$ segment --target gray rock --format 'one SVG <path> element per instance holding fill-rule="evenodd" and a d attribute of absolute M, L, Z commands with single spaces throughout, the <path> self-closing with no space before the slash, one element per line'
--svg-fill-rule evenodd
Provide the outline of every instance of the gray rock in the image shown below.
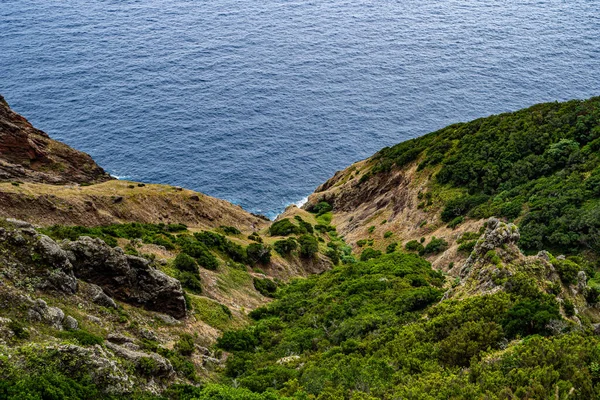
<path fill-rule="evenodd" d="M 35 246 L 36 251 L 39 253 L 43 260 L 49 264 L 52 268 L 44 280 L 40 285 L 40 289 L 59 291 L 68 294 L 74 294 L 78 288 L 78 284 L 73 272 L 73 268 L 68 258 L 67 254 L 56 242 L 46 235 L 36 235 L 37 240 Z"/>
<path fill-rule="evenodd" d="M 550 261 L 550 253 L 544 250 L 538 252 L 537 257 L 541 259 L 546 261 Z"/>
<path fill-rule="evenodd" d="M 183 318 L 186 314 L 186 308 L 181 285 L 176 279 L 172 278 L 152 267 L 149 261 L 143 258 L 127 255 L 119 248 L 111 248 L 98 238 L 83 237 L 76 241 L 65 243 L 64 248 L 68 253 L 76 277 L 101 287 L 106 294 L 117 299 L 152 310 L 168 314 L 176 318 Z"/>
<path fill-rule="evenodd" d="M 124 346 L 109 342 L 106 342 L 106 347 L 112 351 L 116 355 L 134 363 L 138 368 L 142 363 L 144 359 L 151 359 L 155 361 L 156 368 L 152 373 L 156 376 L 171 376 L 174 374 L 174 370 L 169 360 L 154 353 L 146 353 L 130 349 Z"/>
<path fill-rule="evenodd" d="M 97 345 L 90 348 L 86 348 L 74 345 L 61 345 L 54 348 L 57 354 L 56 357 L 61 363 L 66 373 L 81 373 L 82 370 L 89 371 L 89 375 L 94 383 L 105 393 L 113 395 L 122 395 L 131 392 L 134 387 L 134 383 L 125 370 L 115 361 L 111 359 L 109 355 L 101 346 Z"/>
<path fill-rule="evenodd" d="M 7 218 L 6 221 L 10 223 L 16 228 L 34 228 L 34 226 L 28 222 L 12 218 Z"/>
<path fill-rule="evenodd" d="M 148 340 L 155 341 L 159 340 L 156 334 L 156 333 L 148 329 L 144 328 L 142 328 L 139 333 L 144 338 Z"/>
<path fill-rule="evenodd" d="M 577 277 L 577 283 L 578 291 L 581 293 L 585 291 L 587 287 L 587 276 L 585 272 L 583 271 L 579 271 Z"/>
<path fill-rule="evenodd" d="M 104 307 L 117 309 L 118 305 L 116 303 L 112 298 L 105 294 L 101 287 L 96 285 L 92 284 L 90 286 L 90 293 L 92 302 Z"/>
<path fill-rule="evenodd" d="M 77 330 L 78 328 L 78 321 L 74 318 L 70 316 L 66 316 L 62 324 L 64 328 L 71 330 Z"/>
<path fill-rule="evenodd" d="M 113 343 L 120 344 L 129 343 L 133 343 L 135 339 L 124 335 L 120 333 L 118 333 L 112 332 L 107 335 L 107 340 Z"/>
<path fill-rule="evenodd" d="M 520 233 L 518 227 L 511 223 L 505 223 L 500 221 L 496 218 L 490 218 L 487 222 L 487 229 L 477 242 L 473 251 L 461 269 L 460 276 L 465 277 L 471 269 L 471 267 L 489 251 L 507 245 L 516 245 L 516 244 L 520 238 Z"/>
<path fill-rule="evenodd" d="M 169 325 L 177 325 L 181 324 L 181 322 L 174 318 L 168 315 L 164 314 L 157 314 L 156 317 L 166 324 Z"/>
<path fill-rule="evenodd" d="M 30 320 L 45 323 L 59 330 L 63 330 L 63 321 L 65 318 L 65 314 L 60 308 L 48 306 L 46 302 L 41 299 L 35 301 L 33 306 L 29 309 L 28 314 Z"/>

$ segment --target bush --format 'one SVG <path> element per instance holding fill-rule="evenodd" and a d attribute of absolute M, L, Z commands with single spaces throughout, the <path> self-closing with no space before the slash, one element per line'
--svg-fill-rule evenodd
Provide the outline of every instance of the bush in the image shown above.
<path fill-rule="evenodd" d="M 235 227 L 231 226 L 222 226 L 224 225 L 220 226 L 220 227 L 226 235 L 237 235 L 241 234 L 241 231 Z"/>
<path fill-rule="evenodd" d="M 386 238 L 386 239 L 391 237 L 393 234 L 393 232 L 391 231 L 386 231 L 384 234 L 384 238 Z"/>
<path fill-rule="evenodd" d="M 74 330 L 70 331 L 63 331 L 59 332 L 59 337 L 65 339 L 74 339 L 80 344 L 86 346 L 90 346 L 103 343 L 104 339 L 101 337 L 85 331 L 83 330 Z"/>
<path fill-rule="evenodd" d="M 570 317 L 575 315 L 575 307 L 572 301 L 568 300 L 564 300 L 563 307 L 565 314 L 566 315 Z"/>
<path fill-rule="evenodd" d="M 193 353 L 195 349 L 195 345 L 193 336 L 189 334 L 185 333 L 180 336 L 180 338 L 176 344 L 175 343 L 174 349 L 180 354 L 184 356 L 189 356 Z"/>
<path fill-rule="evenodd" d="M 308 235 L 302 235 L 298 240 L 300 247 L 300 256 L 304 258 L 312 258 L 318 251 L 318 243 L 315 237 L 307 234 Z"/>
<path fill-rule="evenodd" d="M 363 246 L 367 244 L 367 240 L 365 239 L 361 239 L 356 242 L 356 244 L 357 246 L 362 248 Z"/>
<path fill-rule="evenodd" d="M 310 210 L 311 212 L 315 213 L 319 216 L 333 210 L 333 208 L 328 202 L 322 201 L 321 201 Z"/>
<path fill-rule="evenodd" d="M 459 252 L 461 252 L 469 254 L 473 251 L 477 242 L 476 240 L 472 240 L 470 241 L 464 242 L 460 244 L 457 250 Z"/>
<path fill-rule="evenodd" d="M 255 289 L 265 297 L 273 297 L 277 290 L 277 284 L 272 280 L 267 278 L 261 279 L 262 278 L 253 277 L 253 282 Z"/>
<path fill-rule="evenodd" d="M 283 256 L 289 255 L 291 252 L 297 249 L 298 245 L 297 241 L 293 238 L 287 238 L 289 239 L 279 240 L 274 243 L 274 250 L 279 254 Z"/>
<path fill-rule="evenodd" d="M 187 271 L 183 271 L 178 274 L 177 278 L 181 283 L 183 287 L 189 290 L 198 295 L 202 293 L 202 286 L 200 278 L 197 269 L 195 273 Z"/>
<path fill-rule="evenodd" d="M 17 339 L 26 339 L 30 336 L 29 332 L 21 322 L 16 321 L 12 320 L 8 325 L 8 327 L 13 333 Z"/>
<path fill-rule="evenodd" d="M 415 240 L 411 240 L 405 244 L 405 249 L 408 251 L 412 251 L 419 252 L 419 253 L 424 250 L 424 246 L 422 244 Z"/>
<path fill-rule="evenodd" d="M 454 229 L 464 221 L 464 217 L 460 216 L 455 218 L 447 225 L 448 227 L 449 228 Z"/>
<path fill-rule="evenodd" d="M 572 261 L 567 259 L 562 260 L 554 260 L 553 264 L 563 283 L 568 284 L 572 284 L 576 283 L 578 273 L 581 269 L 579 265 Z"/>
<path fill-rule="evenodd" d="M 299 228 L 292 223 L 288 218 L 285 218 L 280 220 L 273 223 L 269 228 L 269 232 L 271 236 L 287 236 L 291 234 L 299 234 Z"/>
<path fill-rule="evenodd" d="M 175 268 L 181 271 L 189 272 L 197 274 L 198 268 L 196 261 L 190 256 L 184 253 L 179 253 L 174 260 L 173 264 Z"/>
<path fill-rule="evenodd" d="M 380 257 L 382 254 L 382 252 L 378 250 L 374 250 L 374 249 L 369 247 L 362 251 L 360 258 L 360 261 L 367 261 L 371 259 Z"/>
<path fill-rule="evenodd" d="M 340 260 L 339 254 L 338 253 L 336 249 L 332 248 L 329 248 L 325 253 L 326 256 L 331 259 L 331 260 L 334 265 L 338 265 Z"/>
<path fill-rule="evenodd" d="M 420 251 L 419 252 L 420 255 L 433 254 L 437 254 L 443 251 L 445 251 L 448 246 L 448 243 L 442 238 L 440 238 L 432 237 L 431 241 Z"/>
<path fill-rule="evenodd" d="M 269 264 L 271 257 L 271 248 L 260 243 L 253 243 L 248 245 L 246 249 L 247 256 L 249 261 L 253 264 L 259 263 L 264 264 Z"/>
<path fill-rule="evenodd" d="M 216 258 L 211 254 L 209 250 L 204 243 L 199 242 L 195 241 L 187 241 L 182 247 L 182 252 L 196 259 L 196 262 L 202 267 L 209 270 L 216 270 L 218 266 L 218 262 Z"/>
<path fill-rule="evenodd" d="M 475 207 L 488 201 L 489 196 L 483 195 L 475 195 L 471 196 L 465 196 L 454 199 L 447 202 L 443 211 L 441 215 L 442 221 L 447 222 L 453 221 L 455 218 L 466 215 L 471 209 Z"/>
<path fill-rule="evenodd" d="M 392 243 L 388 245 L 386 249 L 386 254 L 389 254 L 395 252 L 398 245 L 398 243 Z"/>

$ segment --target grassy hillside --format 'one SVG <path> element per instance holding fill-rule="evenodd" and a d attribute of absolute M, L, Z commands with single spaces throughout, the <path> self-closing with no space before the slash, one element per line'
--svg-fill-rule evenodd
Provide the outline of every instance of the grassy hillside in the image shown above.
<path fill-rule="evenodd" d="M 394 168 L 401 168 L 412 162 L 418 162 L 418 169 L 432 173 L 435 184 L 462 189 L 461 195 L 445 202 L 441 217 L 445 223 L 464 216 L 479 218 L 494 216 L 520 220 L 522 236 L 520 244 L 524 250 L 538 250 L 549 248 L 564 252 L 593 251 L 596 255 L 600 253 L 600 98 L 593 98 L 586 101 L 541 104 L 521 111 L 479 119 L 468 123 L 453 125 L 434 133 L 382 150 L 373 157 L 373 167 L 360 178 L 363 182 L 375 174 L 387 172 Z"/>

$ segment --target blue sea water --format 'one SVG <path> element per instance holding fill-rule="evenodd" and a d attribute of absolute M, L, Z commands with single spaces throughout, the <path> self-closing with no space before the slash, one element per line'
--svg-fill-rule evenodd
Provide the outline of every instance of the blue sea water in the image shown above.
<path fill-rule="evenodd" d="M 0 0 L 0 90 L 12 107 L 50 135 L 92 155 L 111 174 L 128 179 L 185 186 L 237 203 L 249 210 L 274 216 L 289 204 L 302 199 L 337 170 L 372 154 L 381 148 L 441 128 L 447 124 L 516 109 L 540 102 L 584 98 L 600 94 L 600 2 L 593 0 L 181 0 Z"/>

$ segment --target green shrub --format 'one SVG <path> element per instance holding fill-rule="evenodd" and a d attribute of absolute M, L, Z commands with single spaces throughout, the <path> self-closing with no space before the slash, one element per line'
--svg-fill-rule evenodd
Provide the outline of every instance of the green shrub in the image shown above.
<path fill-rule="evenodd" d="M 367 244 L 367 240 L 365 239 L 361 239 L 357 241 L 356 244 L 358 247 L 362 247 Z"/>
<path fill-rule="evenodd" d="M 360 258 L 360 261 L 367 261 L 371 259 L 380 257 L 382 254 L 382 252 L 378 250 L 375 250 L 369 247 L 362 251 Z"/>
<path fill-rule="evenodd" d="M 277 290 L 277 284 L 272 280 L 267 278 L 261 279 L 262 278 L 253 277 L 253 282 L 255 289 L 265 297 L 273 297 Z"/>
<path fill-rule="evenodd" d="M 412 251 L 419 252 L 419 253 L 424 250 L 424 246 L 422 244 L 415 240 L 411 240 L 405 244 L 405 249 L 408 251 Z"/>
<path fill-rule="evenodd" d="M 328 202 L 322 201 L 311 208 L 310 211 L 317 214 L 318 216 L 324 214 L 333 210 L 333 208 Z"/>
<path fill-rule="evenodd" d="M 451 220 L 447 226 L 449 228 L 454 229 L 464 221 L 464 217 L 460 216 L 455 218 L 452 221 Z"/>
<path fill-rule="evenodd" d="M 220 226 L 220 227 L 226 235 L 240 235 L 241 233 L 241 232 L 238 228 L 231 226 L 222 226 L 224 225 Z"/>
<path fill-rule="evenodd" d="M 393 234 L 393 232 L 391 231 L 386 231 L 384 234 L 384 238 L 386 238 L 386 239 L 391 237 Z"/>
<path fill-rule="evenodd" d="M 74 330 L 70 331 L 62 331 L 58 333 L 58 337 L 65 339 L 74 339 L 80 344 L 86 346 L 90 346 L 103 343 L 104 339 L 101 337 L 85 331 L 83 330 Z"/>
<path fill-rule="evenodd" d="M 293 238 L 286 238 L 288 239 L 280 240 L 276 241 L 273 246 L 275 251 L 281 255 L 283 256 L 287 256 L 288 255 L 293 251 L 297 249 L 298 245 L 297 241 Z"/>
<path fill-rule="evenodd" d="M 395 252 L 397 248 L 398 245 L 399 244 L 394 242 L 394 243 L 389 244 L 386 249 L 386 254 L 389 254 Z"/>
<path fill-rule="evenodd" d="M 8 327 L 13 333 L 17 339 L 27 339 L 31 336 L 25 325 L 20 322 L 14 320 L 10 320 L 12 321 L 8 324 Z"/>
<path fill-rule="evenodd" d="M 336 249 L 332 248 L 329 248 L 325 253 L 326 256 L 331 259 L 331 260 L 334 265 L 338 265 L 340 260 L 339 254 L 338 253 Z"/>
<path fill-rule="evenodd" d="M 568 300 L 564 300 L 563 305 L 563 307 L 565 314 L 566 315 L 570 317 L 575 315 L 575 307 L 572 301 Z"/>
<path fill-rule="evenodd" d="M 447 202 L 441 215 L 442 221 L 447 222 L 453 221 L 455 218 L 466 215 L 469 211 L 475 207 L 488 201 L 489 196 L 485 195 L 473 195 L 471 196 L 465 196 L 454 199 Z"/>
<path fill-rule="evenodd" d="M 202 286 L 200 278 L 197 269 L 195 273 L 187 271 L 180 272 L 177 276 L 178 279 L 181 283 L 183 287 L 198 295 L 202 293 Z"/>
<path fill-rule="evenodd" d="M 195 348 L 194 338 L 191 334 L 183 333 L 180 337 L 176 344 L 175 343 L 174 349 L 180 354 L 184 356 L 190 356 L 194 352 Z"/>
<path fill-rule="evenodd" d="M 553 262 L 553 264 L 563 283 L 568 284 L 572 284 L 576 283 L 578 272 L 582 269 L 579 265 L 572 261 L 567 259 L 559 260 L 558 259 Z"/>
<path fill-rule="evenodd" d="M 174 258 L 173 266 L 180 271 L 190 272 L 194 274 L 198 274 L 198 267 L 195 259 L 188 255 L 184 253 L 180 253 Z"/>
<path fill-rule="evenodd" d="M 189 241 L 184 243 L 182 247 L 182 252 L 194 258 L 199 265 L 204 268 L 210 270 L 216 270 L 218 266 L 218 262 L 216 258 L 212 255 L 206 245 L 203 243 L 195 241 Z"/>
<path fill-rule="evenodd" d="M 442 238 L 432 237 L 429 243 L 421 250 L 419 252 L 420 255 L 437 254 L 446 250 L 449 244 Z"/>
<path fill-rule="evenodd" d="M 460 244 L 458 247 L 457 251 L 469 254 L 473 251 L 477 242 L 476 240 L 470 240 L 472 241 L 467 241 Z"/>
<path fill-rule="evenodd" d="M 247 256 L 250 263 L 255 264 L 259 263 L 262 264 L 269 264 L 271 257 L 271 247 L 267 246 L 260 243 L 253 243 L 248 245 L 246 249 Z"/>
<path fill-rule="evenodd" d="M 269 228 L 269 232 L 271 236 L 287 236 L 293 234 L 297 234 L 300 232 L 299 228 L 295 225 L 287 218 L 284 218 L 280 220 L 273 223 Z"/>
<path fill-rule="evenodd" d="M 375 226 L 370 226 L 368 229 L 368 233 L 370 234 L 374 232 L 376 228 Z"/>
<path fill-rule="evenodd" d="M 306 234 L 301 236 L 298 240 L 300 247 L 300 256 L 304 258 L 312 258 L 318 251 L 318 243 L 315 237 L 311 235 Z"/>

